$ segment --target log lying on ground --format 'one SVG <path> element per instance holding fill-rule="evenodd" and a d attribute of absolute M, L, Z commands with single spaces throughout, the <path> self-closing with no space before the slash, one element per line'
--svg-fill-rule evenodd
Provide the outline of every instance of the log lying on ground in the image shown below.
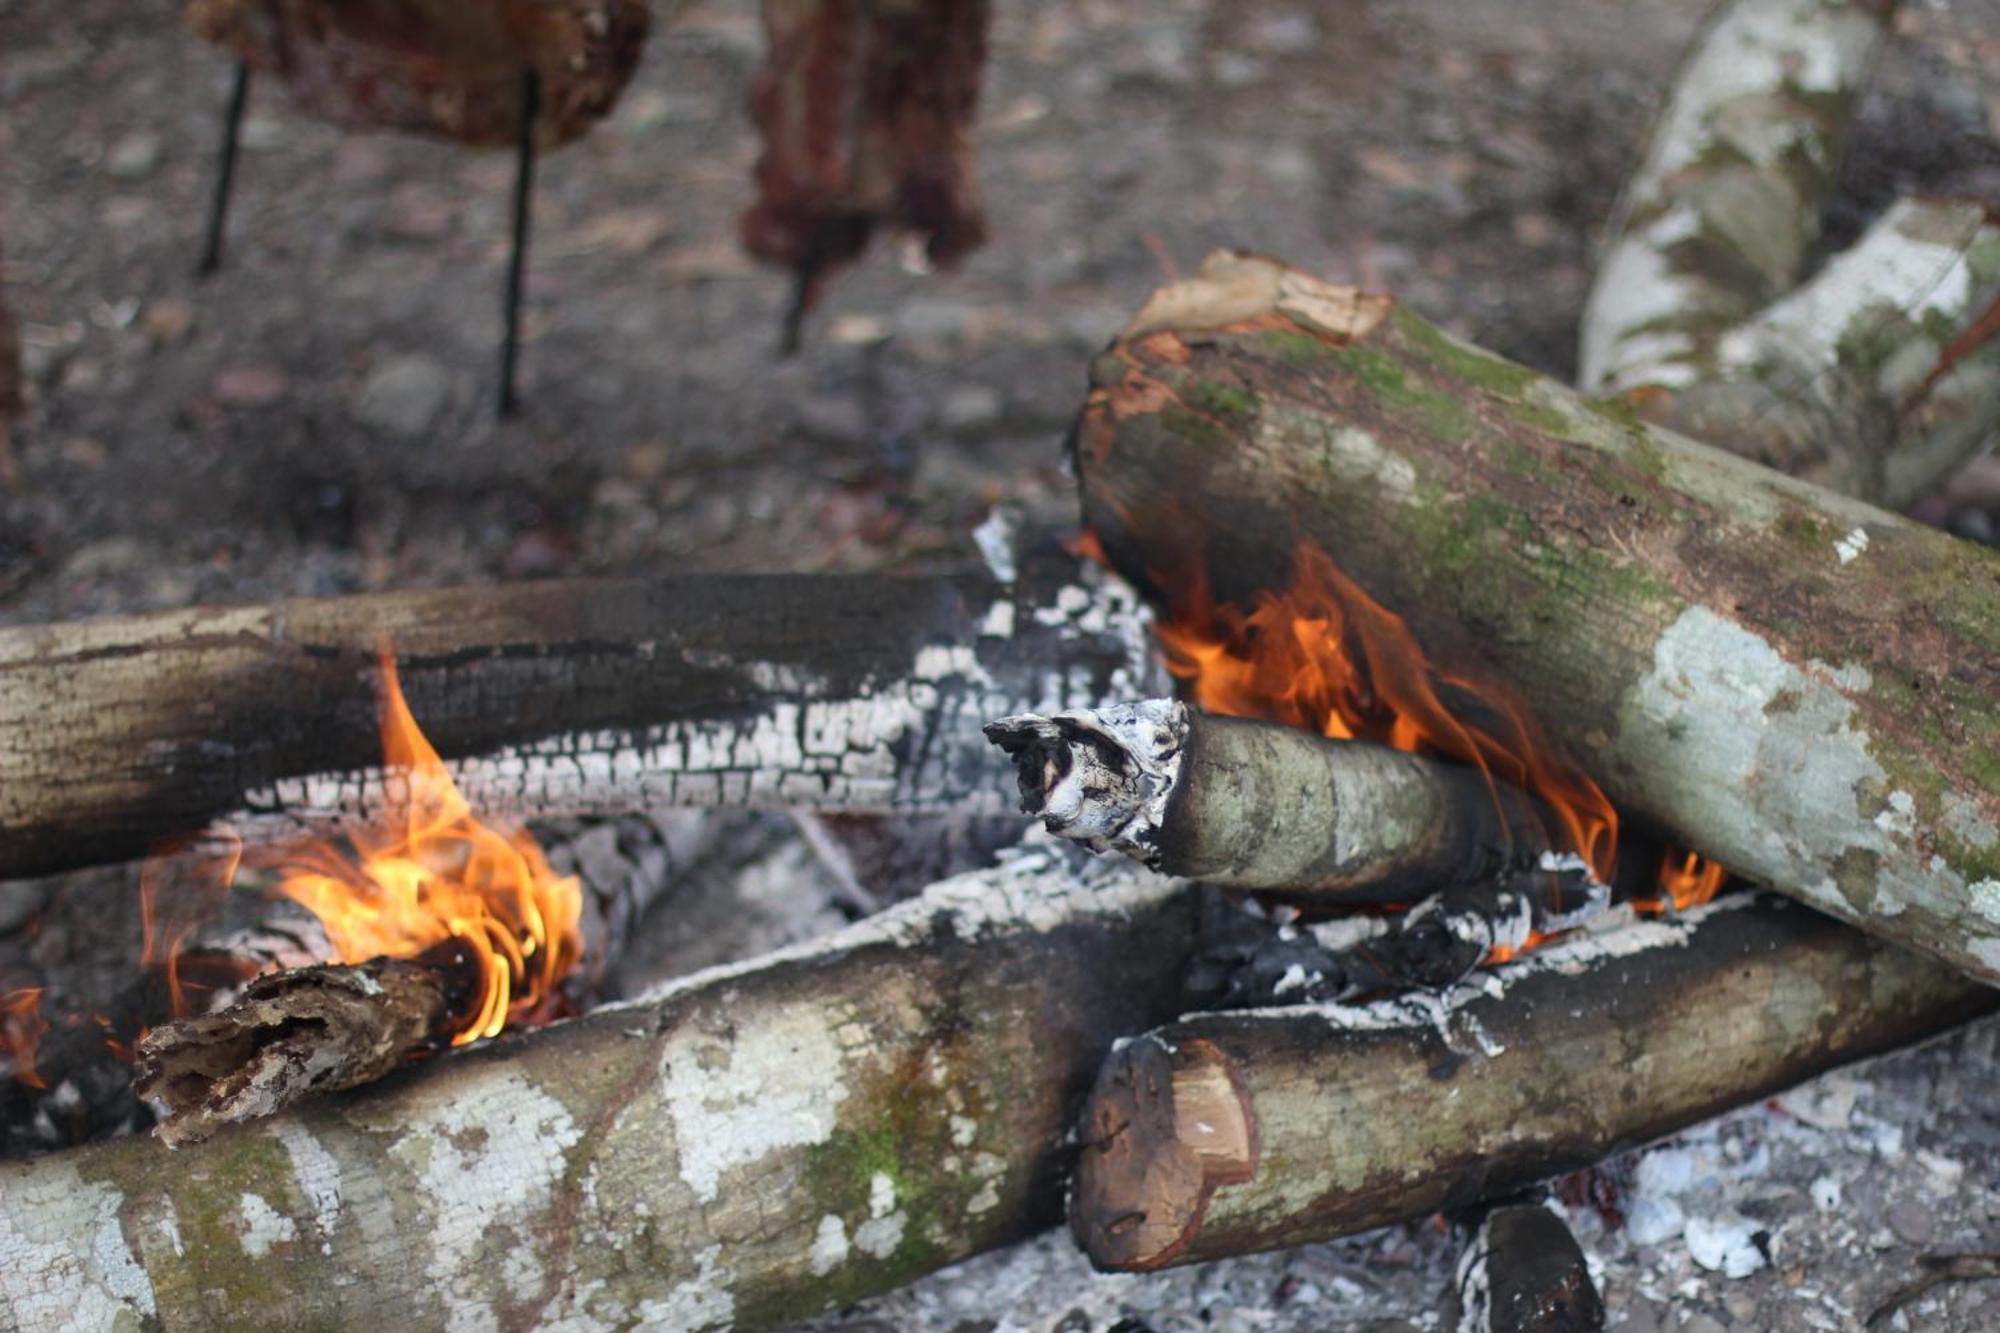
<path fill-rule="evenodd" d="M 1900 201 L 1805 285 L 1718 337 L 1694 382 L 1673 389 L 1654 386 L 1627 395 L 1641 415 L 1805 480 L 1898 509 L 1930 490 L 1991 439 L 2000 422 L 2000 225 L 1979 202 L 1921 199 Z"/>
<path fill-rule="evenodd" d="M 1059 1221 L 1069 1117 L 1113 1039 L 1170 1017 L 1195 917 L 1189 893 L 1119 862 L 1087 864 L 1041 849 L 994 870 L 946 882 L 821 944 L 696 976 L 661 996 L 449 1056 L 390 1083 L 172 1151 L 132 1139 L 0 1169 L 0 1324 L 33 1328 L 65 1318 L 104 1328 L 121 1318 L 164 1327 L 358 1327 L 392 1309 L 398 1326 L 769 1328 L 880 1290 Z"/>
<path fill-rule="evenodd" d="M 1730 0 L 1715 11 L 1679 71 L 1640 164 L 1627 183 L 1582 321 L 1580 382 L 1589 392 L 1610 393 L 1647 385 L 1678 387 L 1697 381 L 1722 334 L 1790 289 L 1800 276 L 1818 232 L 1822 207 L 1835 185 L 1846 128 L 1885 35 L 1895 0 Z"/>
<path fill-rule="evenodd" d="M 1243 606 L 1294 576 L 1299 540 L 1338 562 L 1331 593 L 1358 610 L 1368 598 L 1400 616 L 1438 668 L 1511 690 L 1617 803 L 1722 864 L 1991 980 L 2000 980 L 2000 554 L 1694 443 L 1451 338 L 1390 300 L 1328 285 L 1271 261 L 1219 254 L 1196 280 L 1164 289 L 1098 361 L 1074 448 L 1087 520 L 1114 566 L 1165 600 L 1206 580 L 1214 598 Z"/>
<path fill-rule="evenodd" d="M 1163 699 L 1041 716 L 1030 714 L 996 720 L 985 734 L 1015 759 L 1024 813 L 1040 817 L 1049 831 L 1100 852 L 1118 851 L 1159 872 L 1228 887 L 1358 901 L 1408 902 L 1446 884 L 1486 881 L 1510 869 L 1531 866 L 1550 845 L 1541 821 L 1519 791 L 1486 780 L 1476 771 L 1361 742 L 1333 741 L 1278 723 L 1212 716 Z"/>
<path fill-rule="evenodd" d="M 1072 1230 L 1099 1267 L 1139 1270 L 1295 1245 L 1473 1204 L 1755 1099 L 1841 1063 L 1908 1043 L 2000 1006 L 2000 993 L 1781 899 L 1735 897 L 1672 920 L 1634 922 L 1561 940 L 1442 996 L 1190 1016 L 1124 1046 L 1107 1061 L 1081 1121 L 1082 1152 L 1071 1207 Z"/>
<path fill-rule="evenodd" d="M 0 631 L 0 876 L 28 875 L 144 854 L 158 838 L 225 822 L 250 842 L 273 841 L 380 814 L 384 801 L 377 720 L 375 648 L 389 640 L 411 710 L 476 812 L 500 821 L 687 805 L 790 805 L 877 812 L 1005 808 L 996 759 L 979 732 L 984 720 L 1009 712 L 1095 705 L 1138 689 L 1153 671 L 1142 614 L 1125 591 L 1063 558 L 1027 568 L 1014 586 L 979 577 L 692 576 L 654 581 L 579 581 L 302 601 Z"/>

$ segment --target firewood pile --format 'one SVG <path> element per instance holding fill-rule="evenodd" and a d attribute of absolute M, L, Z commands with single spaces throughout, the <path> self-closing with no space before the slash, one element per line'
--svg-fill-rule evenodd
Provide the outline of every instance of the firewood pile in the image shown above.
<path fill-rule="evenodd" d="M 1736 0 L 1706 30 L 1630 183 L 1582 329 L 1581 392 L 1454 337 L 1392 297 L 1232 250 L 1152 292 L 1089 367 L 1069 444 L 1081 522 L 1056 538 L 994 513 L 954 573 L 583 580 L 343 597 L 0 629 L 0 876 L 96 884 L 1 949 L 0 1322 L 12 1327 L 349 1327 L 391 1311 L 408 1327 L 767 1329 L 788 1326 L 1060 1227 L 1100 1271 L 1139 1274 L 1437 1218 L 1462 1253 L 1449 1307 L 1460 1329 L 1602 1328 L 1598 1275 L 1542 1192 L 1617 1153 L 2000 1010 L 2000 554 L 1905 517 L 2000 428 L 2000 223 L 1974 201 L 1905 200 L 1809 272 L 1846 118 L 1889 20 L 1874 8 Z M 983 55 L 984 5 L 885 6 L 845 8 L 775 5 L 757 114 L 771 136 L 745 237 L 798 271 L 797 318 L 879 222 L 915 227 L 947 261 L 984 234 L 965 136 Z M 948 48 L 912 119 L 862 99 L 855 142 L 815 143 L 785 116 L 932 47 Z M 1934 1283 L 1991 1277 L 1991 1258 L 1958 1254 L 1883 1281 L 1883 1319 Z M 107 959 L 85 920 L 113 899 L 139 909 L 136 946 Z M 1747 1229 L 1717 1262 L 1770 1247 Z"/>

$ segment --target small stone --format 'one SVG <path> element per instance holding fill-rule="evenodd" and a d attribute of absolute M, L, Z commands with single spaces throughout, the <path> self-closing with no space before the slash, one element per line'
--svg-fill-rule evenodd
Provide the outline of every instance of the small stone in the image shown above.
<path fill-rule="evenodd" d="M 1698 1313 L 1686 1319 L 1678 1326 L 1682 1333 L 1728 1333 L 1727 1327 L 1714 1317 L 1706 1313 Z"/>
<path fill-rule="evenodd" d="M 862 404 L 850 395 L 816 394 L 804 399 L 798 406 L 796 419 L 799 431 L 811 440 L 834 445 L 859 445 L 867 442 L 871 434 L 869 418 Z"/>
<path fill-rule="evenodd" d="M 161 141 L 157 135 L 145 130 L 122 137 L 108 152 L 105 159 L 105 169 L 113 178 L 121 180 L 139 180 L 151 175 L 158 165 L 161 155 Z"/>
<path fill-rule="evenodd" d="M 1924 1246 L 1932 1241 L 1936 1233 L 1936 1223 L 1934 1210 L 1907 1200 L 1890 1205 L 1885 1214 L 1888 1227 L 1905 1243 L 1914 1246 Z"/>
<path fill-rule="evenodd" d="M 895 314 L 894 325 L 896 335 L 902 339 L 921 342 L 939 342 L 962 337 L 970 327 L 974 316 L 973 308 L 962 303 L 935 299 L 918 299 L 910 302 Z"/>
<path fill-rule="evenodd" d="M 947 395 L 939 409 L 939 422 L 946 430 L 959 434 L 975 434 L 998 423 L 1003 413 L 1003 399 L 999 390 L 989 385 L 969 384 L 955 387 Z"/>
<path fill-rule="evenodd" d="M 416 436 L 430 428 L 446 406 L 451 394 L 450 372 L 430 357 L 412 354 L 392 357 L 375 366 L 363 384 L 352 409 L 356 421 L 376 429 L 404 436 Z"/>
<path fill-rule="evenodd" d="M 140 317 L 141 326 L 148 335 L 162 343 L 175 341 L 185 334 L 192 325 L 194 316 L 192 307 L 188 302 L 175 298 L 166 298 L 148 303 Z"/>
<path fill-rule="evenodd" d="M 1251 23 L 1247 36 L 1251 48 L 1270 54 L 1297 55 L 1313 53 L 1321 46 L 1321 36 L 1318 23 L 1312 15 L 1302 12 L 1274 14 Z"/>
<path fill-rule="evenodd" d="M 288 378 L 283 370 L 272 366 L 250 365 L 225 368 L 218 372 L 212 384 L 212 391 L 218 402 L 231 407 L 248 407 L 267 406 L 284 398 L 288 388 Z"/>

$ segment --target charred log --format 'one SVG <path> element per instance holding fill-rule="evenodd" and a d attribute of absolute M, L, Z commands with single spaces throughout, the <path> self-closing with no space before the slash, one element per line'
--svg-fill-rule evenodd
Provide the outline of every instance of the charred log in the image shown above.
<path fill-rule="evenodd" d="M 1691 442 L 1457 341 L 1385 298 L 1328 285 L 1271 261 L 1221 254 L 1193 281 L 1164 289 L 1098 361 L 1075 447 L 1087 518 L 1112 563 L 1166 602 L 1204 578 L 1217 599 L 1242 605 L 1286 583 L 1298 563 L 1292 535 L 1339 560 L 1338 594 L 1399 615 L 1438 669 L 1510 689 L 1620 805 L 1730 868 L 1989 979 L 2000 979 L 2000 860 L 2000 555 Z"/>
<path fill-rule="evenodd" d="M 1596 1333 L 1604 1328 L 1605 1310 L 1580 1247 L 1564 1220 L 1540 1203 L 1513 1202 L 1485 1210 L 1474 1221 L 1455 1271 L 1449 1317 L 1457 1333 Z"/>
<path fill-rule="evenodd" d="M 771 1328 L 894 1285 L 1059 1221 L 1070 1113 L 1115 1037 L 1167 1019 L 1181 1004 L 1173 979 L 1193 939 L 1192 900 L 1179 886 L 1115 862 L 1082 865 L 1049 848 L 930 890 L 823 943 L 689 978 L 652 999 L 600 1011 L 582 1020 L 455 1053 L 401 1079 L 242 1127 L 173 1153 L 136 1139 L 0 1168 L 0 1236 L 23 1237 L 0 1272 L 0 1323 L 32 1327 L 52 1310 L 96 1328 L 127 1318 L 169 1326 L 357 1326 L 392 1308 L 407 1327 L 468 1323 L 639 1325 L 699 1330 Z"/>
<path fill-rule="evenodd" d="M 269 974 L 252 980 L 236 1002 L 214 1014 L 171 1022 L 150 1031 L 139 1043 L 135 1090 L 160 1112 L 157 1137 L 173 1147 L 200 1141 L 225 1125 L 270 1115 L 313 1093 L 336 1091 L 372 1082 L 449 1039 L 453 1014 L 462 1012 L 478 971 L 447 948 L 414 960 L 377 959 L 358 966 L 314 966 Z"/>
<path fill-rule="evenodd" d="M 1071 1207 L 1071 1228 L 1099 1267 L 1139 1270 L 1295 1245 L 1473 1204 L 1771 1093 L 1838 1064 L 1908 1043 L 2000 1006 L 2000 993 L 1783 900 L 1734 898 L 1671 921 L 1634 922 L 1557 942 L 1444 995 L 1188 1017 L 1124 1046 L 1107 1061 L 1082 1119 L 1083 1152 Z"/>
<path fill-rule="evenodd" d="M 1541 821 L 1523 794 L 1471 770 L 1366 743 L 1333 741 L 1276 723 L 1207 715 L 1169 699 L 1057 714 L 1008 717 L 987 725 L 985 734 L 1015 760 L 1024 813 L 1040 817 L 1049 831 L 1100 852 L 1118 851 L 1159 872 L 1227 887 L 1351 901 L 1410 902 L 1445 884 L 1482 882 L 1532 866 L 1550 845 Z"/>
<path fill-rule="evenodd" d="M 680 806 L 796 806 L 870 812 L 1004 810 L 982 722 L 1004 712 L 1094 705 L 1143 685 L 1152 672 L 1142 613 L 1126 591 L 1060 558 L 1005 586 L 983 578 L 709 576 L 657 581 L 584 581 L 292 602 L 0 631 L 0 875 L 19 876 L 145 854 L 160 837 L 226 825 L 250 843 L 270 843 L 378 817 L 393 797 L 379 764 L 376 647 L 389 641 L 410 707 L 474 810 L 502 822 Z"/>

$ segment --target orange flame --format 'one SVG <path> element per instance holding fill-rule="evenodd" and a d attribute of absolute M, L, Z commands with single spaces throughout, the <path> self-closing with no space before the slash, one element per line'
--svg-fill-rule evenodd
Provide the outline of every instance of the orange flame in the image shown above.
<path fill-rule="evenodd" d="M 478 960 L 481 988 L 471 1011 L 454 1027 L 453 1045 L 495 1035 L 508 1023 L 546 1021 L 561 1009 L 557 986 L 582 955 L 580 881 L 555 875 L 535 841 L 523 831 L 505 835 L 476 820 L 435 750 L 419 730 L 400 689 L 393 658 L 385 648 L 381 656 L 382 734 L 392 815 L 382 828 L 351 831 L 352 855 L 333 843 L 315 843 L 294 853 L 281 864 L 278 891 L 313 912 L 324 925 L 342 963 L 360 963 L 380 956 L 410 958 L 449 940 L 462 941 Z"/>
<path fill-rule="evenodd" d="M 24 987 L 0 995 L 0 1055 L 13 1061 L 15 1079 L 31 1087 L 42 1088 L 45 1084 L 35 1071 L 34 1058 L 37 1047 L 50 1025 L 40 1011 L 41 987 Z"/>
<path fill-rule="evenodd" d="M 1168 590 L 1168 611 L 1155 626 L 1172 674 L 1188 682 L 1192 699 L 1209 712 L 1264 718 L 1318 731 L 1329 737 L 1371 740 L 1404 751 L 1438 754 L 1476 767 L 1490 779 L 1518 787 L 1537 795 L 1559 817 L 1569 846 L 1607 883 L 1616 855 L 1618 822 L 1615 810 L 1594 781 L 1558 756 L 1541 735 L 1524 705 L 1503 688 L 1434 670 L 1405 624 L 1343 575 L 1324 552 L 1303 542 L 1295 550 L 1291 584 L 1281 593 L 1260 593 L 1249 613 L 1212 597 L 1198 561 L 1187 576 L 1153 574 L 1153 583 Z M 1459 702 L 1456 711 L 1441 696 Z"/>
<path fill-rule="evenodd" d="M 1666 898 L 1662 902 L 1651 904 L 1637 904 L 1643 908 L 1661 911 L 1666 910 L 1666 902 L 1670 901 L 1674 910 L 1685 910 L 1711 901 L 1727 877 L 1727 869 L 1720 864 L 1695 853 L 1669 849 L 1664 855 L 1658 872 L 1658 884 Z"/>

